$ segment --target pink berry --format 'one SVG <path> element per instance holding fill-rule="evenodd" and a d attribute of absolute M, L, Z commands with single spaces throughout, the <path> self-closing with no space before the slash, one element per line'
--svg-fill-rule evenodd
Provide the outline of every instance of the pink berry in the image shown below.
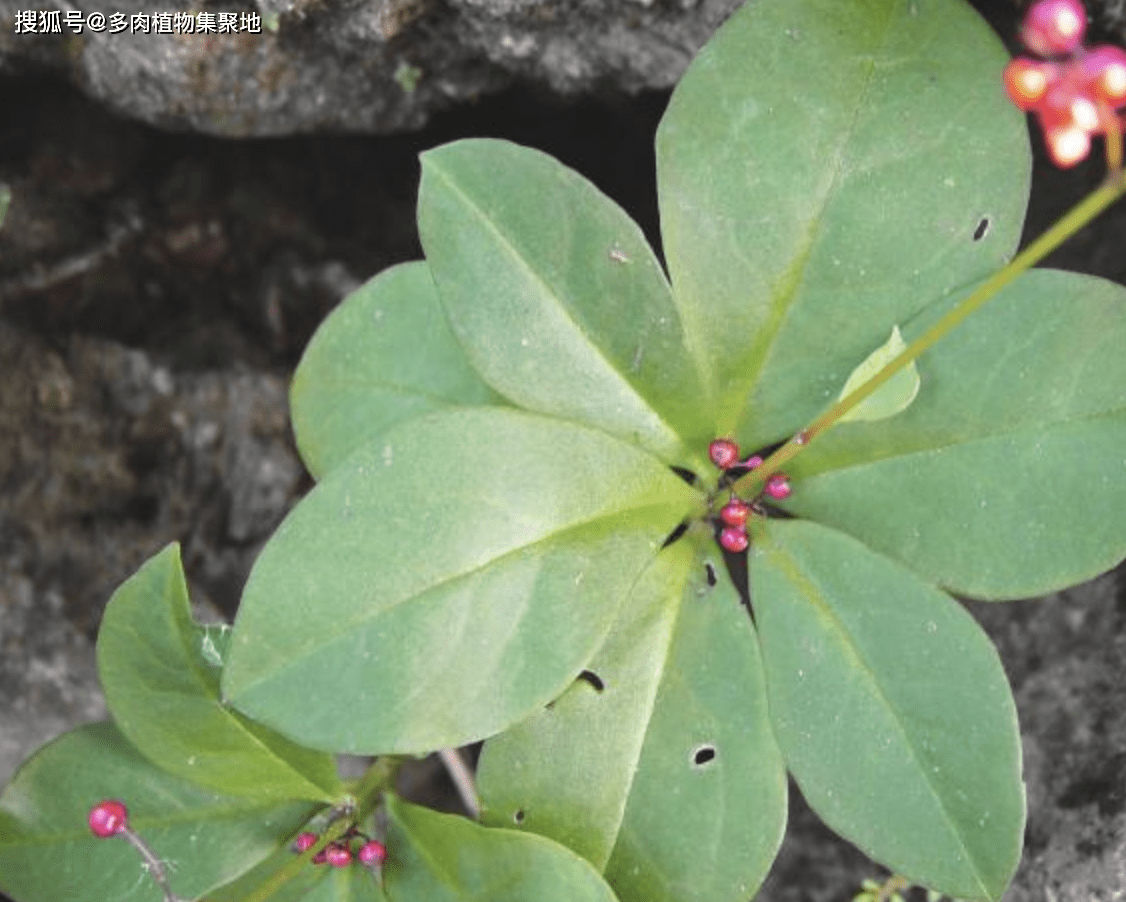
<path fill-rule="evenodd" d="M 314 865 L 320 865 L 325 863 L 327 859 L 327 847 L 314 855 L 311 860 Z"/>
<path fill-rule="evenodd" d="M 749 470 L 753 470 L 762 465 L 763 461 L 762 457 L 756 454 L 750 456 L 744 461 L 739 464 Z"/>
<path fill-rule="evenodd" d="M 726 525 L 730 527 L 743 527 L 747 520 L 750 508 L 745 502 L 737 498 L 732 498 L 719 512 L 720 519 Z"/>
<path fill-rule="evenodd" d="M 728 439 L 718 439 L 711 442 L 709 446 L 709 457 L 716 466 L 725 470 L 737 464 L 739 456 L 738 444 Z"/>
<path fill-rule="evenodd" d="M 1080 0 L 1039 0 L 1029 8 L 1021 28 L 1021 38 L 1029 49 L 1042 56 L 1052 56 L 1060 54 L 1070 54 L 1080 46 L 1086 29 L 1086 11 Z"/>
<path fill-rule="evenodd" d="M 333 843 L 326 847 L 325 854 L 326 860 L 331 867 L 342 868 L 348 866 L 352 860 L 352 854 L 350 850 L 347 846 Z"/>
<path fill-rule="evenodd" d="M 1076 165 L 1088 156 L 1091 146 L 1091 137 L 1088 132 L 1077 126 L 1065 126 L 1057 128 L 1045 128 L 1044 136 L 1046 149 L 1054 164 L 1061 168 L 1069 168 Z"/>
<path fill-rule="evenodd" d="M 121 832 L 126 829 L 128 816 L 127 808 L 123 803 L 117 800 L 103 800 L 91 809 L 88 816 L 88 823 L 91 830 L 95 835 L 101 838 L 106 838 Z"/>
<path fill-rule="evenodd" d="M 1043 101 L 1051 85 L 1058 77 L 1058 66 L 1054 63 L 1032 60 L 1025 57 L 1017 57 L 1010 61 L 1003 72 L 1003 81 L 1008 96 L 1019 109 L 1026 111 L 1034 109 Z"/>
<path fill-rule="evenodd" d="M 1084 55 L 1081 64 L 1084 75 L 1094 95 L 1114 108 L 1118 108 L 1126 104 L 1126 50 L 1114 45 L 1101 45 L 1092 49 Z"/>
<path fill-rule="evenodd" d="M 790 485 L 789 478 L 783 473 L 776 473 L 769 477 L 764 487 L 764 492 L 773 499 L 782 500 L 790 496 L 792 490 Z"/>
<path fill-rule="evenodd" d="M 723 548 L 729 552 L 736 553 L 744 551 L 748 546 L 748 538 L 745 530 L 741 527 L 728 526 L 722 530 L 720 536 L 720 543 Z"/>
<path fill-rule="evenodd" d="M 358 857 L 361 863 L 366 866 L 380 865 L 385 861 L 387 854 L 386 847 L 379 840 L 369 840 L 359 850 Z"/>
<path fill-rule="evenodd" d="M 299 834 L 296 838 L 293 844 L 293 849 L 298 853 L 306 851 L 316 843 L 318 837 L 315 833 L 306 831 Z"/>

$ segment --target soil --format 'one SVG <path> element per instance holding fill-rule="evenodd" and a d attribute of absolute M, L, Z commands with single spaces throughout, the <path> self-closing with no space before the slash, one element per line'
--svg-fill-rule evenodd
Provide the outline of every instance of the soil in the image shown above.
<path fill-rule="evenodd" d="M 93 643 L 102 610 L 116 586 L 168 541 L 180 541 L 193 598 L 203 616 L 231 617 L 251 562 L 274 527 L 311 483 L 294 450 L 286 410 L 287 378 L 316 324 L 348 290 L 390 264 L 420 256 L 413 222 L 418 150 L 461 136 L 503 136 L 546 150 L 594 180 L 658 238 L 651 138 L 667 97 L 663 94 L 570 103 L 529 90 L 504 95 L 438 120 L 422 133 L 400 137 L 325 136 L 238 142 L 163 133 L 110 115 L 58 83 L 0 82 L 0 179 L 12 184 L 16 195 L 0 238 L 0 769 L 0 784 L 35 746 L 73 725 L 106 716 L 93 665 Z M 1045 599 L 970 607 L 997 643 L 1016 695 L 1022 726 L 1030 814 L 1024 858 L 1008 902 L 1109 902 L 1126 896 L 1126 569 Z M 819 824 L 794 791 L 787 842 L 759 899 L 843 902 L 880 869 Z M 1055 257 L 1055 264 L 1126 282 L 1126 210 L 1120 205 Z M 1038 163 L 1029 227 L 1031 235 L 1099 178 L 1097 162 L 1064 175 Z M 411 778 L 441 800 L 449 791 L 424 773 Z"/>

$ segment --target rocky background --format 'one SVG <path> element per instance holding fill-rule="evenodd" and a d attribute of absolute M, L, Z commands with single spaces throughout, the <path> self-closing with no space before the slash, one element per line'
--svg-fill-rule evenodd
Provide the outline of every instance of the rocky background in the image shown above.
<path fill-rule="evenodd" d="M 314 327 L 346 292 L 391 263 L 420 256 L 413 216 L 418 150 L 469 134 L 505 137 L 544 149 L 589 177 L 633 214 L 657 241 L 652 136 L 672 83 L 736 2 L 722 0 L 260 0 L 261 34 L 228 36 L 15 34 L 19 2 L 0 0 L 0 180 L 12 185 L 14 201 L 0 235 L 0 784 L 37 745 L 74 725 L 106 716 L 93 665 L 93 642 L 103 607 L 117 585 L 167 542 L 180 541 L 193 599 L 206 616 L 231 617 L 251 562 L 269 533 L 311 483 L 293 448 L 286 408 L 287 379 Z M 1106 902 L 1126 898 L 1126 570 L 1120 570 L 1048 599 L 970 608 L 998 643 L 1016 693 L 1024 737 L 1030 815 L 1024 860 L 1008 902 Z M 795 792 L 788 839 L 760 900 L 845 902 L 877 868 L 818 824 Z M 1119 205 L 1057 254 L 1053 264 L 1126 282 L 1126 211 Z M 1065 175 L 1037 166 L 1028 232 L 1034 234 L 1098 180 L 1101 166 L 1095 162 Z M 1126 2 L 1088 0 L 1097 37 L 1122 41 L 1126 34 Z M 1006 37 L 1014 32 L 1017 3 L 981 0 L 979 7 Z M 116 0 L 80 13 L 156 11 L 147 0 Z M 433 792 L 445 791 L 425 770 L 416 778 Z"/>

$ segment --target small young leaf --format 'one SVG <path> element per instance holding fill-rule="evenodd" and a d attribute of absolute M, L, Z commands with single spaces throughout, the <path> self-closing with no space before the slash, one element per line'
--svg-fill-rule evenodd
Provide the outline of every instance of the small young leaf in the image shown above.
<path fill-rule="evenodd" d="M 120 837 L 96 838 L 87 827 L 87 812 L 99 799 L 118 798 L 127 805 L 130 824 L 168 865 L 172 888 L 183 899 L 197 899 L 212 888 L 227 883 L 277 849 L 312 814 L 313 806 L 306 802 L 280 804 L 274 800 L 219 796 L 153 765 L 135 750 L 111 723 L 83 726 L 47 744 L 24 762 L 0 797 L 0 890 L 20 902 L 103 902 L 120 899 L 157 902 L 165 897 L 147 874 L 136 850 Z"/>
<path fill-rule="evenodd" d="M 387 898 L 393 902 L 570 902 L 617 902 L 612 892 L 593 867 L 569 849 L 537 835 L 482 827 L 464 818 L 435 812 L 389 796 L 387 800 L 389 856 L 383 870 Z"/>
<path fill-rule="evenodd" d="M 889 418 L 906 409 L 917 395 L 920 382 L 917 365 L 913 361 L 896 373 L 876 391 L 842 417 L 838 422 L 861 421 L 875 421 Z M 894 326 L 888 341 L 873 352 L 850 374 L 838 398 L 842 400 L 863 385 L 899 355 L 906 347 L 898 326 Z"/>
<path fill-rule="evenodd" d="M 930 579 L 958 593 L 985 599 L 1025 597 L 1072 585 L 1113 567 L 1126 553 L 1126 479 L 1122 478 L 1126 425 L 1126 289 L 1102 279 L 1051 270 L 1034 270 L 1021 276 L 963 326 L 947 336 L 918 360 L 922 381 L 918 398 L 900 415 L 880 422 L 842 425 L 821 436 L 787 468 L 796 486 L 786 508 L 856 536 L 874 549 L 904 562 Z M 905 326 L 908 338 L 918 334 L 957 297 Z"/>
<path fill-rule="evenodd" d="M 108 706 L 119 728 L 142 753 L 170 772 L 220 792 L 264 798 L 332 800 L 342 791 L 332 757 L 300 747 L 223 705 L 219 699 L 219 669 L 227 637 L 193 622 L 178 547 L 174 543 L 155 556 L 117 590 L 106 609 L 97 642 L 98 669 Z"/>
<path fill-rule="evenodd" d="M 843 534 L 803 520 L 772 520 L 757 526 L 751 546 L 751 582 L 763 653 L 772 724 L 788 766 L 810 805 L 828 825 L 882 864 L 914 881 L 974 900 L 1000 899 L 1020 859 L 1025 815 L 1019 732 L 1010 688 L 995 649 L 979 626 L 960 605 L 901 565 L 871 551 Z"/>
<path fill-rule="evenodd" d="M 466 140 L 423 153 L 418 215 L 421 240 L 450 322 L 474 366 L 493 387 L 522 407 L 593 425 L 644 447 L 667 462 L 684 464 L 685 448 L 700 447 L 716 435 L 710 407 L 701 401 L 698 374 L 685 349 L 681 325 L 661 267 L 637 225 L 618 206 L 582 177 L 543 153 L 498 140 Z"/>
<path fill-rule="evenodd" d="M 401 421 L 447 407 L 502 402 L 471 367 L 448 326 L 427 265 L 422 261 L 398 265 L 382 272 L 345 298 L 320 326 L 305 351 L 293 379 L 290 398 L 293 426 L 300 454 L 312 474 L 319 479 L 357 447 Z"/>
<path fill-rule="evenodd" d="M 375 444 L 360 447 L 292 510 L 257 560 L 244 592 L 223 682 L 224 693 L 239 709 L 313 748 L 361 753 L 422 752 L 466 743 L 503 730 L 557 696 L 583 667 L 612 624 L 620 601 L 667 535 L 700 498 L 653 456 L 597 430 L 508 408 L 480 407 L 441 412 L 400 424 Z"/>
<path fill-rule="evenodd" d="M 657 135 L 657 168 L 663 244 L 686 341 L 727 432 L 752 449 L 791 436 L 822 410 L 857 362 L 883 340 L 891 323 L 903 323 L 931 301 L 998 269 L 1020 241 L 1030 173 L 1027 126 L 997 85 L 1008 54 L 992 29 L 966 4 L 863 0 L 755 0 L 736 11 L 699 54 L 675 89 Z M 984 238 L 973 238 L 983 218 L 990 224 Z"/>
<path fill-rule="evenodd" d="M 586 668 L 597 677 L 599 689 L 580 679 L 547 709 L 487 742 L 477 772 L 487 823 L 526 829 L 562 842 L 602 870 L 621 902 L 742 902 L 756 891 L 772 863 L 785 828 L 787 788 L 785 770 L 767 719 L 764 683 L 752 625 L 729 579 L 709 580 L 705 568 L 723 568 L 710 535 L 699 555 L 688 537 L 664 550 L 634 587 L 609 638 Z"/>

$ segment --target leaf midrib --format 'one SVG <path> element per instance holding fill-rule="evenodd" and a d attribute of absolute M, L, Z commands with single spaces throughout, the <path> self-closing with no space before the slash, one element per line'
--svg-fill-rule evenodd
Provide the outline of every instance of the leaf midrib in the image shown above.
<path fill-rule="evenodd" d="M 847 127 L 842 129 L 834 160 L 832 176 L 827 182 L 815 215 L 811 216 L 804 243 L 794 251 L 792 261 L 777 282 L 778 290 L 760 333 L 762 337 L 749 348 L 748 358 L 751 363 L 746 378 L 729 396 L 730 400 L 739 406 L 740 412 L 747 398 L 753 391 L 769 361 L 772 349 L 794 309 L 794 302 L 804 281 L 807 265 L 824 225 L 825 212 L 831 204 L 844 172 L 845 153 L 850 144 L 865 103 L 870 92 L 877 66 L 874 56 L 865 61 L 867 70 Z M 889 15 L 879 41 L 874 46 L 875 50 L 887 43 L 895 16 Z"/>
<path fill-rule="evenodd" d="M 479 223 L 483 223 L 487 230 L 494 235 L 499 245 L 516 263 L 519 269 L 526 273 L 546 297 L 551 299 L 556 310 L 571 326 L 574 332 L 615 381 L 623 385 L 634 398 L 658 421 L 668 437 L 672 438 L 678 446 L 683 447 L 683 439 L 678 430 L 672 427 L 666 418 L 632 382 L 627 379 L 607 357 L 605 351 L 592 340 L 587 331 L 575 318 L 568 306 L 560 301 L 558 295 L 532 266 L 510 239 L 473 199 L 455 181 L 450 178 L 440 165 L 431 159 L 430 164 L 432 170 L 470 209 Z M 660 268 L 656 265 L 655 270 L 663 286 L 671 299 L 671 289 Z M 675 304 L 670 304 L 671 310 L 675 312 L 680 323 L 680 311 Z"/>
<path fill-rule="evenodd" d="M 1126 415 L 1126 407 L 1096 412 L 1052 421 L 1048 424 L 1027 420 L 1012 424 L 1012 427 L 993 432 L 986 432 L 953 438 L 948 441 L 924 445 L 915 445 L 904 450 L 892 449 L 862 458 L 850 460 L 838 466 L 827 466 L 802 472 L 801 480 L 811 480 L 819 477 L 843 473 L 850 470 L 859 470 L 889 461 L 928 456 L 975 445 L 1012 439 L 1024 435 L 1032 437 L 1050 435 L 1056 431 L 1100 420 L 1109 420 Z"/>
<path fill-rule="evenodd" d="M 310 654 L 322 653 L 329 647 L 379 617 L 397 608 L 429 597 L 443 587 L 481 571 L 489 569 L 504 561 L 540 544 L 554 541 L 571 533 L 618 519 L 632 518 L 646 511 L 663 509 L 676 510 L 676 504 L 665 501 L 619 509 L 555 529 L 528 542 L 513 546 L 483 562 L 450 572 L 390 604 L 384 605 L 373 611 L 369 610 L 349 621 L 337 624 L 337 629 L 329 636 L 293 649 L 286 649 L 286 662 L 272 668 L 258 679 L 244 683 L 235 694 L 244 695 L 263 683 L 272 681 L 291 668 L 302 665 Z"/>
<path fill-rule="evenodd" d="M 969 862 L 973 877 L 984 894 L 989 897 L 989 892 L 977 864 L 976 858 L 967 847 L 960 831 L 940 793 L 936 789 L 929 774 L 918 757 L 915 745 L 904 727 L 900 709 L 884 692 L 875 672 L 861 651 L 851 639 L 851 635 L 832 607 L 823 601 L 817 590 L 820 583 L 810 579 L 790 552 L 775 539 L 771 543 L 776 563 L 792 584 L 813 608 L 828 619 L 837 633 L 843 637 L 842 646 L 849 657 L 856 661 L 859 669 L 875 692 L 879 700 L 892 714 L 892 720 L 904 746 L 910 751 L 911 757 L 942 814 L 949 830 L 963 854 L 964 860 Z"/>

